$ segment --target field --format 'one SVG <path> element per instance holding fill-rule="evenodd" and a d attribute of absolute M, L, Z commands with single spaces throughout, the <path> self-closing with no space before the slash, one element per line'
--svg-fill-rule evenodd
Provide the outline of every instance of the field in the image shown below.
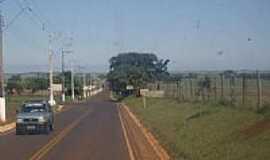
<path fill-rule="evenodd" d="M 154 98 L 146 98 L 146 108 L 143 108 L 143 103 L 142 98 L 129 97 L 123 100 L 142 121 L 156 136 L 169 152 L 175 159 L 206 160 L 259 160 L 270 159 L 270 155 L 269 151 L 270 145 L 270 118 L 269 109 L 265 109 L 262 113 L 257 113 L 253 111 L 232 106 L 224 106 L 213 102 L 205 103 L 198 103 L 184 102 L 180 103 L 177 100 L 168 98 L 164 99 Z"/>

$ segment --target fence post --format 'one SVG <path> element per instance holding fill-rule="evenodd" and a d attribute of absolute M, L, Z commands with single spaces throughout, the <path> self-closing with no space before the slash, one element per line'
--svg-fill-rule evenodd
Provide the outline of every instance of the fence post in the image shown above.
<path fill-rule="evenodd" d="M 246 97 L 246 76 L 244 72 L 242 75 L 242 105 L 245 105 Z"/>
<path fill-rule="evenodd" d="M 186 89 L 187 91 L 186 86 L 186 81 L 187 80 L 183 79 L 182 87 L 183 93 L 182 91 L 183 95 L 183 100 L 184 102 L 187 98 L 187 96 Z"/>
<path fill-rule="evenodd" d="M 143 95 L 143 107 L 146 108 L 146 95 Z"/>
<path fill-rule="evenodd" d="M 213 87 L 214 91 L 214 98 L 216 102 L 217 100 L 217 78 L 215 76 L 214 81 L 214 89 Z"/>
<path fill-rule="evenodd" d="M 176 82 L 176 86 L 175 88 L 175 83 L 173 83 L 174 85 L 174 98 L 176 98 L 177 100 L 178 94 L 178 89 L 177 80 Z"/>
<path fill-rule="evenodd" d="M 183 93 L 182 78 L 179 82 L 180 91 L 180 95 L 182 102 L 184 100 Z"/>
<path fill-rule="evenodd" d="M 179 99 L 179 81 L 177 79 L 176 84 L 176 99 Z"/>
<path fill-rule="evenodd" d="M 222 73 L 220 74 L 221 84 L 221 99 L 224 99 L 224 74 Z"/>
<path fill-rule="evenodd" d="M 190 98 L 192 102 L 193 99 L 193 87 L 192 78 L 189 78 L 189 82 L 190 86 L 189 84 L 190 88 Z"/>
<path fill-rule="evenodd" d="M 186 79 L 184 79 L 183 84 L 183 92 L 184 90 L 183 94 L 184 92 L 184 97 L 185 99 L 183 100 L 187 100 L 188 98 L 188 93 L 187 92 L 188 88 Z"/>
<path fill-rule="evenodd" d="M 257 79 L 257 111 L 259 111 L 262 105 L 262 86 L 261 79 L 259 71 L 256 71 Z"/>
<path fill-rule="evenodd" d="M 232 105 L 233 105 L 235 101 L 235 97 L 234 94 L 235 96 L 234 91 L 235 83 L 235 79 L 234 75 L 231 75 L 230 80 L 230 85 L 229 83 L 230 87 L 230 100 Z"/>

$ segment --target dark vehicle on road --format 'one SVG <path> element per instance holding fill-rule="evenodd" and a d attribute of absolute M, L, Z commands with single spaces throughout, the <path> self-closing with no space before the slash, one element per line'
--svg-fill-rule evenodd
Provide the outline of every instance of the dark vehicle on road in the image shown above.
<path fill-rule="evenodd" d="M 54 114 L 52 108 L 48 102 L 46 101 L 29 101 L 31 102 L 24 103 L 22 106 L 20 111 L 17 111 L 16 124 L 16 133 L 17 135 L 29 133 L 42 133 L 49 134 L 49 132 L 53 130 L 54 118 Z"/>

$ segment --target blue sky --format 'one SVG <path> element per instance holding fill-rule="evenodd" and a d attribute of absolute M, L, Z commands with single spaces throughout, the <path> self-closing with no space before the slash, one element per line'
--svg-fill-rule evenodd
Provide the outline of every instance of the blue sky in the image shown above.
<path fill-rule="evenodd" d="M 199 70 L 244 69 L 254 69 L 269 70 L 270 48 L 270 1 L 266 0 L 78 0 L 74 1 L 68 0 L 6 0 L 1 6 L 2 13 L 7 23 L 19 12 L 22 6 L 30 6 L 34 12 L 25 12 L 4 32 L 4 47 L 5 67 L 7 72 L 38 71 L 47 69 L 48 58 L 48 33 L 42 31 L 41 21 L 45 24 L 45 28 L 52 32 L 59 32 L 73 37 L 73 55 L 67 55 L 67 62 L 75 58 L 75 63 L 84 66 L 91 71 L 106 71 L 109 58 L 120 52 L 126 52 L 131 51 L 156 53 L 160 58 L 171 59 L 170 70 Z M 63 41 L 56 41 L 53 46 L 55 52 L 55 68 L 60 69 L 60 56 L 58 50 L 63 45 Z M 222 55 L 216 54 L 222 51 Z"/>

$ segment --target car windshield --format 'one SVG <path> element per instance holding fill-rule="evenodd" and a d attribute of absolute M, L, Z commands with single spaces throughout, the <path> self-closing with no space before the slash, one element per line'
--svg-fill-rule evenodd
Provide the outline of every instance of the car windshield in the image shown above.
<path fill-rule="evenodd" d="M 35 112 L 45 112 L 46 110 L 46 108 L 44 104 L 25 104 L 22 109 L 22 112 L 32 113 Z"/>

